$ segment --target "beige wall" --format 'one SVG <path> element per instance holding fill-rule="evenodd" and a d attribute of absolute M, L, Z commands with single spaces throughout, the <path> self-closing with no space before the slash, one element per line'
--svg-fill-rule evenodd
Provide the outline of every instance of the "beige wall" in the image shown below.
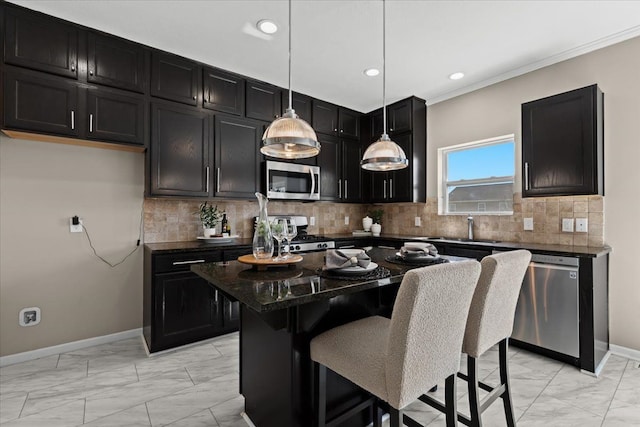
<path fill-rule="evenodd" d="M 512 133 L 516 134 L 516 145 L 519 149 L 521 138 L 521 103 L 596 83 L 605 92 L 605 180 L 604 241 L 614 249 L 610 259 L 610 341 L 614 344 L 640 350 L 640 229 L 638 218 L 640 211 L 640 38 L 636 38 L 479 90 L 429 107 L 427 124 L 428 136 L 428 196 L 437 197 L 437 148 Z M 520 169 L 516 168 L 516 187 L 520 188 Z M 520 164 L 521 155 L 518 150 L 516 163 Z"/>
<path fill-rule="evenodd" d="M 83 218 L 98 253 L 113 263 L 119 260 L 136 246 L 143 198 L 143 154 L 11 139 L 3 135 L 0 139 L 0 355 L 6 355 L 142 327 L 142 253 L 141 248 L 122 264 L 112 269 L 94 256 L 83 233 L 69 233 L 69 218 L 76 214 Z M 17 320 L 20 309 L 33 306 L 41 307 L 42 323 L 31 327 L 20 327 Z"/>

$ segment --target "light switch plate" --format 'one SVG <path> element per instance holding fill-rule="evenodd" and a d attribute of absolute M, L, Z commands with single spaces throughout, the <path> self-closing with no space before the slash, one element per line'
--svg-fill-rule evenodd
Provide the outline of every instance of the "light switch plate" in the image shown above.
<path fill-rule="evenodd" d="M 562 221 L 562 231 L 565 232 L 573 232 L 574 230 L 574 219 L 572 218 L 563 218 Z"/>
<path fill-rule="evenodd" d="M 576 218 L 575 221 L 575 231 L 584 233 L 588 232 L 588 219 L 586 218 Z"/>
<path fill-rule="evenodd" d="M 528 218 L 524 218 L 524 223 L 523 228 L 524 226 L 524 231 L 533 231 L 534 229 L 534 225 L 533 218 L 531 217 L 526 217 Z"/>
<path fill-rule="evenodd" d="M 417 216 L 414 219 L 414 223 L 415 227 L 420 227 L 421 225 L 421 217 Z"/>
<path fill-rule="evenodd" d="M 317 219 L 313 216 L 312 215 L 309 219 L 309 225 L 311 226 L 315 226 L 315 219 Z"/>
<path fill-rule="evenodd" d="M 344 221 L 345 225 L 349 225 L 349 216 L 345 216 L 345 220 Z"/>

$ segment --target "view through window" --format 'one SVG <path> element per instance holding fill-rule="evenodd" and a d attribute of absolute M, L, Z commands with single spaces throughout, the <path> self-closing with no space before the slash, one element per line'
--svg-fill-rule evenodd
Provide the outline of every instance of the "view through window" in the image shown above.
<path fill-rule="evenodd" d="M 438 149 L 439 182 L 439 213 L 444 214 L 511 214 L 513 210 L 513 191 L 515 168 L 515 146 L 513 134 L 499 137 L 452 146 Z"/>

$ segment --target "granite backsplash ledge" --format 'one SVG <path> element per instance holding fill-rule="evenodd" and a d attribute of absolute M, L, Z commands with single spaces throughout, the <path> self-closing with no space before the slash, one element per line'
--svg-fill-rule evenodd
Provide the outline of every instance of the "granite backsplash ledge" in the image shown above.
<path fill-rule="evenodd" d="M 502 241 L 600 247 L 604 245 L 604 196 L 572 196 L 533 198 L 522 198 L 520 193 L 515 193 L 512 215 L 474 215 L 474 234 L 476 238 Z M 308 227 L 308 232 L 314 234 L 344 234 L 362 228 L 361 219 L 373 209 L 383 209 L 382 233 L 412 236 L 426 236 L 467 237 L 467 215 L 438 215 L 437 198 L 428 198 L 426 203 L 400 203 L 375 205 L 349 204 L 326 202 L 294 202 L 270 201 L 268 207 L 269 215 L 288 214 L 315 217 L 317 225 Z M 202 227 L 197 213 L 201 200 L 145 199 L 144 208 L 144 239 L 145 243 L 181 241 L 191 241 L 202 235 Z M 258 213 L 257 200 L 215 200 L 211 202 L 226 212 L 232 233 L 248 239 L 253 235 L 253 219 Z M 588 218 L 588 233 L 566 233 L 561 231 L 561 218 Z M 534 219 L 534 231 L 523 231 L 523 220 L 526 216 Z M 415 227 L 415 217 L 421 217 L 421 227 Z M 345 225 L 345 216 L 349 216 L 349 225 Z"/>

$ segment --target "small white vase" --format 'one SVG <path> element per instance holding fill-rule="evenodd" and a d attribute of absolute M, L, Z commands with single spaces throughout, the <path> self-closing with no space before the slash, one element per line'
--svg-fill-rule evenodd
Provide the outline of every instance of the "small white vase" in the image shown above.
<path fill-rule="evenodd" d="M 370 231 L 373 221 L 370 217 L 367 216 L 362 219 L 362 223 L 364 231 Z"/>
<path fill-rule="evenodd" d="M 377 224 L 372 224 L 371 227 L 372 235 L 376 237 L 380 236 L 381 230 L 381 225 L 376 223 Z"/>
<path fill-rule="evenodd" d="M 216 227 L 212 228 L 206 228 L 205 226 L 204 231 L 204 237 L 212 237 L 216 235 Z"/>

